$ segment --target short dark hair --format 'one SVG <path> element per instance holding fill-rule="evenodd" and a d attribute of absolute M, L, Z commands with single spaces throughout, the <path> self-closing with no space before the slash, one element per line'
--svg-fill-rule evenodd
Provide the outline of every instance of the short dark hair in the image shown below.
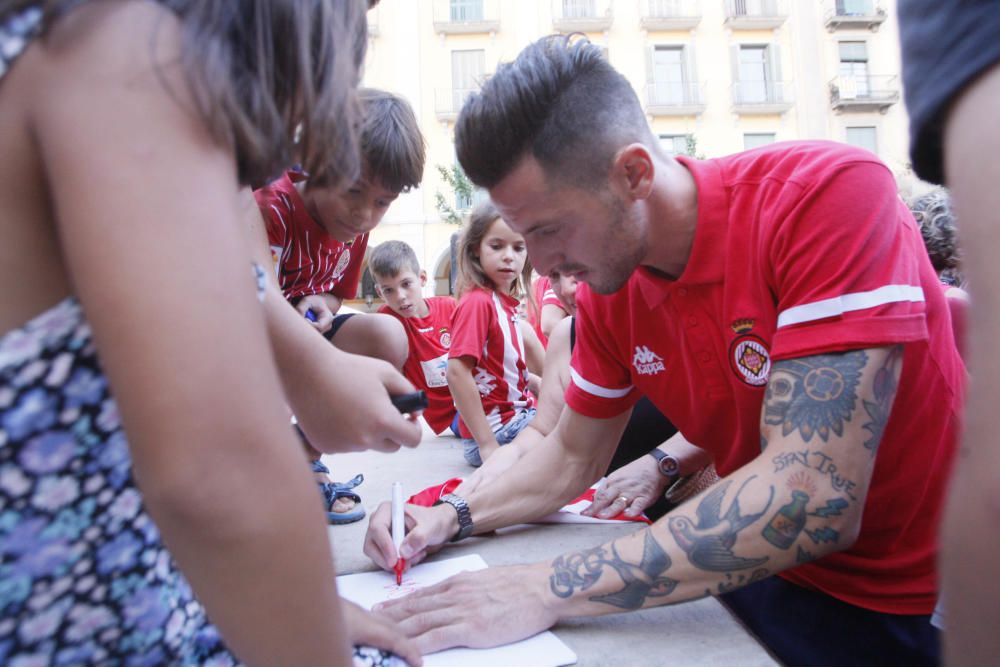
<path fill-rule="evenodd" d="M 182 38 L 182 66 L 200 115 L 216 141 L 234 149 L 240 183 L 258 188 L 282 173 L 291 164 L 300 163 L 310 173 L 312 181 L 331 186 L 353 182 L 361 171 L 357 129 L 360 119 L 356 90 L 367 44 L 365 12 L 368 5 L 360 0 L 239 0 L 173 0 L 165 5 L 180 19 Z M 36 6 L 43 12 L 43 33 L 76 4 L 78 0 L 9 0 L 0 4 L 0 20 Z"/>
<path fill-rule="evenodd" d="M 463 169 L 474 184 L 490 189 L 506 176 L 523 156 L 530 153 L 554 180 L 580 186 L 598 185 L 609 173 L 615 155 L 622 146 L 638 141 L 656 146 L 637 97 L 629 82 L 608 63 L 601 50 L 584 38 L 573 35 L 544 37 L 526 47 L 513 62 L 504 64 L 465 103 L 456 122 L 455 136 L 456 152 Z"/>
<path fill-rule="evenodd" d="M 410 104 L 403 98 L 386 91 L 370 88 L 362 88 L 359 92 L 363 116 L 361 135 L 361 151 L 363 160 L 369 172 L 387 188 L 395 192 L 403 192 L 418 186 L 422 180 L 425 156 L 424 140 Z"/>
<path fill-rule="evenodd" d="M 369 271 L 376 277 L 393 278 L 408 269 L 412 270 L 414 274 L 419 274 L 420 270 L 419 262 L 415 252 L 410 245 L 402 241 L 390 240 L 380 244 L 373 249 L 368 260 Z"/>

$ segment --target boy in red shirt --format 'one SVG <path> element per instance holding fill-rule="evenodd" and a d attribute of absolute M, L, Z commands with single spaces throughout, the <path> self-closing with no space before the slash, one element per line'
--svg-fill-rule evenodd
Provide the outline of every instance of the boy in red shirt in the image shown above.
<path fill-rule="evenodd" d="M 385 91 L 366 89 L 359 92 L 364 115 L 361 139 L 363 166 L 362 177 L 344 192 L 309 183 L 308 175 L 292 170 L 254 193 L 264 219 L 276 276 L 284 296 L 329 340 L 342 350 L 385 359 L 400 369 L 406 357 L 405 333 L 388 318 L 338 313 L 343 300 L 355 297 L 363 269 L 369 233 L 380 221 L 399 194 L 419 185 L 423 173 L 424 143 L 410 105 L 403 99 Z"/>
<path fill-rule="evenodd" d="M 401 369 L 407 356 L 406 333 L 392 318 L 367 314 L 337 314 L 344 299 L 355 297 L 363 269 L 369 233 L 379 223 L 399 194 L 419 185 L 424 165 L 424 142 L 411 107 L 403 98 L 377 89 L 359 90 L 363 119 L 361 132 L 362 176 L 345 191 L 309 181 L 308 175 L 293 169 L 254 193 L 263 221 L 278 286 L 287 300 L 328 340 L 343 351 L 382 359 Z M 330 482 L 328 469 L 320 460 L 321 452 L 312 447 L 300 429 L 300 435 L 325 498 L 330 523 L 349 523 L 365 516 L 358 495 L 351 490 L 364 479 L 360 475 L 344 484 Z"/>
<path fill-rule="evenodd" d="M 372 250 L 369 260 L 369 269 L 376 282 L 376 288 L 386 303 L 378 312 L 397 318 L 405 330 L 409 347 L 409 353 L 403 366 L 403 373 L 415 386 L 426 391 L 429 406 L 423 411 L 423 417 L 434 432 L 440 434 L 450 427 L 457 433 L 457 414 L 447 382 L 446 374 L 451 336 L 450 328 L 452 315 L 456 307 L 454 299 L 449 296 L 424 297 L 421 292 L 427 281 L 426 271 L 421 270 L 413 248 L 401 241 L 386 241 Z"/>

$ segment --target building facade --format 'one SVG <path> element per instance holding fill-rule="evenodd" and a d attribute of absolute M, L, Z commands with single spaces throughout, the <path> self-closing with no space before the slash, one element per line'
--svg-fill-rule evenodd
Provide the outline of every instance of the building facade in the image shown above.
<path fill-rule="evenodd" d="M 895 0 L 384 0 L 369 13 L 369 48 L 363 84 L 384 88 L 406 97 L 413 106 L 427 141 L 427 166 L 421 188 L 401 196 L 372 235 L 372 244 L 392 237 L 412 244 L 431 278 L 426 293 L 447 293 L 450 264 L 450 240 L 457 227 L 442 221 L 435 198 L 439 193 L 450 207 L 467 210 L 470 198 L 457 196 L 438 172 L 456 164 L 453 140 L 454 123 L 462 103 L 501 62 L 512 60 L 525 45 L 547 34 L 581 32 L 603 48 L 609 61 L 631 82 L 661 143 L 669 152 L 715 157 L 777 141 L 797 139 L 828 139 L 859 145 L 877 154 L 896 173 L 904 192 L 912 186 L 907 154 L 907 120 L 901 99 L 900 66 Z"/>

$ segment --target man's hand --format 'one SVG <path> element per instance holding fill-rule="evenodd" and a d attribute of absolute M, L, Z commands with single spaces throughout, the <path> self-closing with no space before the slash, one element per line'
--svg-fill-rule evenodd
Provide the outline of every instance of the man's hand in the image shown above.
<path fill-rule="evenodd" d="M 326 299 L 327 295 L 319 294 L 304 296 L 296 305 L 296 308 L 303 317 L 306 317 L 307 311 L 311 311 L 315 317 L 315 321 L 309 320 L 311 325 L 322 334 L 330 329 L 337 309 L 331 308 L 331 304 Z"/>
<path fill-rule="evenodd" d="M 346 627 L 346 635 L 351 644 L 368 646 L 390 652 L 402 658 L 412 667 L 420 667 L 422 663 L 422 656 L 415 643 L 406 637 L 403 630 L 395 623 L 384 616 L 373 614 L 352 602 L 341 599 L 342 611 Z"/>
<path fill-rule="evenodd" d="M 397 622 L 407 636 L 414 640 L 419 650 L 424 654 L 458 646 L 481 648 L 502 645 L 532 636 L 551 627 L 558 619 L 554 606 L 556 599 L 550 592 L 549 577 L 552 571 L 545 563 L 539 564 L 492 568 L 475 572 L 464 572 L 433 586 L 419 590 L 405 597 L 378 604 L 373 611 Z"/>
<path fill-rule="evenodd" d="M 637 516 L 665 493 L 667 480 L 659 471 L 656 460 L 652 456 L 644 455 L 611 473 L 601 487 L 595 494 L 593 503 L 580 513 L 604 519 L 612 517 L 623 511 L 627 516 Z"/>
<path fill-rule="evenodd" d="M 435 552 L 458 531 L 457 516 L 454 508 L 448 505 L 441 505 L 431 508 L 407 504 L 404 509 L 406 527 L 407 533 L 400 548 L 401 555 L 405 559 L 407 568 L 420 562 L 429 554 Z M 391 536 L 391 503 L 384 502 L 371 514 L 364 542 L 363 552 L 377 565 L 387 571 L 392 571 L 397 559 L 396 552 Z"/>

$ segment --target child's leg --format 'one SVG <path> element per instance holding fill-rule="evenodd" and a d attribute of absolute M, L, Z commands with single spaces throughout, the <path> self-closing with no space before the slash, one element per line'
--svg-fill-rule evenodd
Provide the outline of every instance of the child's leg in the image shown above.
<path fill-rule="evenodd" d="M 408 355 L 408 343 L 405 331 L 401 323 L 393 317 L 382 314 L 337 315 L 331 330 L 324 336 L 340 349 L 350 353 L 383 359 L 401 371 Z"/>
<path fill-rule="evenodd" d="M 311 445 L 301 428 L 295 423 L 294 427 L 315 476 L 316 482 L 322 486 L 335 483 L 330 476 L 330 471 L 321 462 L 322 453 Z M 355 500 L 348 497 L 338 497 L 327 508 L 328 512 L 335 514 L 347 514 L 354 511 L 358 504 Z"/>
<path fill-rule="evenodd" d="M 521 431 L 530 424 L 536 413 L 535 407 L 523 410 L 519 410 L 514 417 L 500 428 L 495 434 L 498 444 L 502 446 L 511 443 Z M 478 444 L 475 439 L 462 439 L 465 460 L 472 466 L 479 467 L 483 464 Z"/>
<path fill-rule="evenodd" d="M 480 452 L 478 443 L 473 438 L 463 438 L 462 441 L 464 458 L 468 463 L 474 467 L 480 467 L 483 463 Z"/>

